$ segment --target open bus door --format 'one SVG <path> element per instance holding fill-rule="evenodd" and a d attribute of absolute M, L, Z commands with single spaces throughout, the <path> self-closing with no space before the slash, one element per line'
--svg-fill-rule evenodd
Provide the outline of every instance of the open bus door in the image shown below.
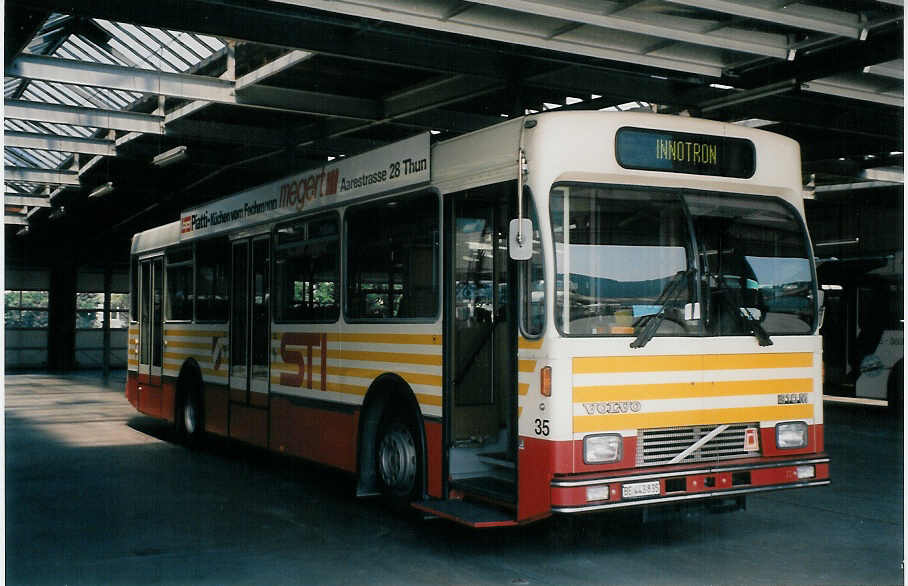
<path fill-rule="evenodd" d="M 517 478 L 516 317 L 511 309 L 516 306 L 515 270 L 508 254 L 509 196 L 514 190 L 493 188 L 459 193 L 448 199 L 445 206 L 446 244 L 445 298 L 446 308 L 445 358 L 446 364 L 444 474 L 449 500 L 419 502 L 418 509 L 474 526 L 510 525 L 516 523 Z"/>
<path fill-rule="evenodd" d="M 140 330 L 139 345 L 139 360 L 138 408 L 141 412 L 160 417 L 170 418 L 173 413 L 166 413 L 162 401 L 163 320 L 163 255 L 139 260 L 139 326 Z"/>

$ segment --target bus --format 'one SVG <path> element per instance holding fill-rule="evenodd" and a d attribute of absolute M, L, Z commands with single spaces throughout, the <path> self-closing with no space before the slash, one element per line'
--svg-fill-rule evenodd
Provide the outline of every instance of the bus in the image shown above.
<path fill-rule="evenodd" d="M 739 509 L 749 493 L 829 484 L 829 460 L 824 451 L 821 349 L 816 271 L 803 211 L 799 145 L 786 137 L 740 126 L 655 113 L 550 112 L 518 118 L 434 144 L 428 132 L 188 209 L 175 222 L 136 234 L 131 248 L 132 292 L 127 399 L 142 413 L 170 421 L 188 443 L 210 433 L 353 473 L 358 496 L 382 495 L 393 507 L 480 527 L 524 524 L 558 514 L 699 504 Z"/>

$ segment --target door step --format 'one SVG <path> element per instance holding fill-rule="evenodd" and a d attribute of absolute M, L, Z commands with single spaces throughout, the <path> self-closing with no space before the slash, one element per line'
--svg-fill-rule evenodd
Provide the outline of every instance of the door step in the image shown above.
<path fill-rule="evenodd" d="M 516 469 L 516 465 L 513 459 L 509 459 L 505 453 L 501 452 L 502 453 L 481 453 L 477 455 L 480 462 L 494 466 L 507 469 L 514 470 Z"/>
<path fill-rule="evenodd" d="M 500 527 L 518 525 L 513 512 L 504 511 L 491 505 L 461 500 L 444 500 L 430 499 L 411 504 L 416 509 L 435 516 L 476 528 Z"/>

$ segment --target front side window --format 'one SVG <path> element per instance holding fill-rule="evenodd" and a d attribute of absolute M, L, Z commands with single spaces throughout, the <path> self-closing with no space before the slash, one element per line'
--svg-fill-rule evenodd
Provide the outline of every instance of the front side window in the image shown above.
<path fill-rule="evenodd" d="M 780 199 L 682 190 L 613 187 L 581 184 L 558 184 L 551 191 L 550 204 L 556 253 L 555 314 L 557 328 L 566 335 L 614 335 L 637 336 L 635 345 L 642 345 L 654 335 L 691 336 L 753 335 L 766 345 L 770 335 L 812 333 L 816 315 L 813 272 L 804 225 L 794 210 Z"/>
<path fill-rule="evenodd" d="M 536 337 L 542 335 L 545 325 L 545 285 L 544 266 L 541 237 L 541 232 L 535 206 L 528 190 L 524 195 L 524 213 L 533 223 L 532 240 L 532 257 L 525 263 L 521 263 L 522 289 L 522 325 L 525 336 Z"/>

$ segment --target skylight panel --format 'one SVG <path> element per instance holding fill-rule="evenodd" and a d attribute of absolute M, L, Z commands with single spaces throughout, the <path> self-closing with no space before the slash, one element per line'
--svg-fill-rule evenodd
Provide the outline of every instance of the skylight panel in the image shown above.
<path fill-rule="evenodd" d="M 167 29 L 163 29 L 165 33 L 176 41 L 187 56 L 190 56 L 189 61 L 194 65 L 195 65 L 204 60 L 206 56 L 197 50 L 197 45 L 191 35 L 180 31 L 175 31 Z M 205 53 L 210 54 L 207 50 Z"/>
<path fill-rule="evenodd" d="M 200 62 L 208 58 L 214 52 L 210 47 L 199 41 L 195 35 L 183 32 L 175 32 L 187 48 L 197 55 Z"/>
<path fill-rule="evenodd" d="M 205 35 L 195 35 L 199 40 L 210 48 L 214 52 L 218 51 L 226 46 L 221 40 L 211 36 Z"/>
<path fill-rule="evenodd" d="M 72 35 L 68 42 L 80 48 L 90 56 L 91 60 L 95 62 L 119 65 L 127 65 L 114 59 L 106 50 L 100 49 L 89 40 L 77 35 Z"/>
<path fill-rule="evenodd" d="M 161 48 L 161 55 L 165 57 L 177 70 L 184 71 L 190 67 L 193 62 L 180 56 L 175 47 L 179 43 L 160 29 L 148 27 L 143 27 L 143 30 L 158 41 Z"/>

